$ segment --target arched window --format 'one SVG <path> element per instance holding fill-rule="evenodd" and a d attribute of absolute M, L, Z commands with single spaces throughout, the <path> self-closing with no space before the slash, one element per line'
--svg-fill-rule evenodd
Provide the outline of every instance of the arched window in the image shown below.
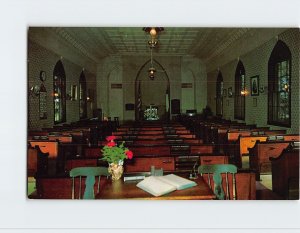
<path fill-rule="evenodd" d="M 85 76 L 83 71 L 82 71 L 80 76 L 79 83 L 79 113 L 80 119 L 88 118 L 87 117 L 87 94 L 86 81 Z"/>
<path fill-rule="evenodd" d="M 235 76 L 235 94 L 234 115 L 235 119 L 244 120 L 245 120 L 245 69 L 243 63 L 240 61 L 239 61 L 236 69 Z"/>
<path fill-rule="evenodd" d="M 221 115 L 222 117 L 223 113 L 223 78 L 221 73 L 220 70 L 217 77 L 216 88 L 216 115 Z"/>
<path fill-rule="evenodd" d="M 61 123 L 66 121 L 66 77 L 64 68 L 62 62 L 59 60 L 56 64 L 54 68 L 53 75 L 53 92 L 54 112 L 54 124 L 56 124 Z"/>
<path fill-rule="evenodd" d="M 291 82 L 291 53 L 288 47 L 283 41 L 279 40 L 275 46 L 271 54 L 268 64 L 268 124 L 289 127 L 291 126 L 291 90 L 290 86 Z"/>

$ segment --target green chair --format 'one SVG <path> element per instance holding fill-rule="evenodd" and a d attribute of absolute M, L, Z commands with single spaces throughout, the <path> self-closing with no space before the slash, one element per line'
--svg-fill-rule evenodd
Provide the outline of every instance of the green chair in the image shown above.
<path fill-rule="evenodd" d="M 76 167 L 78 168 L 73 168 L 70 172 L 70 176 L 72 179 L 72 199 L 75 199 L 75 178 L 79 176 L 79 190 L 78 199 L 81 199 L 82 181 L 82 176 L 86 177 L 85 184 L 85 189 L 83 197 L 83 199 L 95 199 L 94 188 L 95 181 L 95 177 L 98 176 L 97 193 L 99 193 L 100 187 L 100 180 L 101 176 L 109 176 L 108 170 L 107 167 Z"/>
<path fill-rule="evenodd" d="M 228 177 L 228 173 L 232 173 L 232 199 L 236 201 L 236 184 L 235 175 L 237 172 L 237 168 L 235 165 L 229 164 L 216 164 L 212 165 L 202 165 L 198 167 L 198 173 L 202 176 L 204 175 L 202 174 L 207 174 L 208 184 L 211 189 L 212 187 L 211 175 L 213 175 L 214 188 L 213 189 L 214 193 L 219 200 L 225 200 L 223 199 L 229 200 L 230 198 L 229 184 Z M 225 195 L 222 182 L 222 173 L 225 173 L 226 186 L 226 195 Z"/>

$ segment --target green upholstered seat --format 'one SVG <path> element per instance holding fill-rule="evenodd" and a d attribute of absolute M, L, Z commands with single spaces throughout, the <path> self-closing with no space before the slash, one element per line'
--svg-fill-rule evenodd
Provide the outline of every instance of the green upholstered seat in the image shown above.
<path fill-rule="evenodd" d="M 228 178 L 228 173 L 232 173 L 232 199 L 236 201 L 236 184 L 235 175 L 237 172 L 237 168 L 235 165 L 229 164 L 215 164 L 213 165 L 202 165 L 198 167 L 198 173 L 200 173 L 202 177 L 204 175 L 202 174 L 207 174 L 208 184 L 211 189 L 211 176 L 213 173 L 213 178 L 214 186 L 213 190 L 218 200 L 230 199 L 229 183 Z M 222 183 L 222 173 L 225 173 L 226 191 L 226 195 L 225 195 Z"/>
<path fill-rule="evenodd" d="M 76 198 L 75 197 L 75 178 L 79 176 L 79 190 L 78 199 L 81 199 L 81 184 L 82 176 L 86 177 L 85 184 L 85 189 L 83 197 L 83 199 L 93 199 L 95 198 L 94 189 L 95 179 L 96 175 L 98 178 L 97 193 L 98 193 L 100 189 L 100 180 L 101 176 L 109 176 L 108 169 L 105 167 L 76 167 L 78 168 L 73 168 L 70 172 L 70 176 L 72 179 L 72 199 Z"/>

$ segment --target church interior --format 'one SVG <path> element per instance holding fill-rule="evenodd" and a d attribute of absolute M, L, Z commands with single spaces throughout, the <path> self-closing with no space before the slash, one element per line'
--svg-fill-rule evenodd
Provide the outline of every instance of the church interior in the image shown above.
<path fill-rule="evenodd" d="M 300 35 L 299 28 L 169 27 L 28 27 L 27 35 L 27 198 L 32 199 L 121 199 L 169 200 L 299 200 L 299 99 Z M 175 174 L 176 181 L 186 182 L 187 186 L 163 192 L 155 195 L 149 191 L 149 187 L 142 189 L 137 185 L 158 177 L 171 177 Z M 150 184 L 156 187 L 158 181 Z"/>

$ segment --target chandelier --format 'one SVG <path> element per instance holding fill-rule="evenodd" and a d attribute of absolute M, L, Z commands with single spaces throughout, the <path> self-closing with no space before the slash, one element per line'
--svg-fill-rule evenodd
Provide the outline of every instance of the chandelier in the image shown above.
<path fill-rule="evenodd" d="M 154 80 L 154 75 L 156 71 L 153 64 L 153 49 L 157 46 L 158 42 L 157 36 L 158 38 L 158 33 L 164 30 L 164 28 L 162 27 L 144 27 L 143 30 L 150 35 L 150 39 L 148 42 L 148 44 L 150 48 L 150 67 L 148 70 L 149 79 Z"/>

